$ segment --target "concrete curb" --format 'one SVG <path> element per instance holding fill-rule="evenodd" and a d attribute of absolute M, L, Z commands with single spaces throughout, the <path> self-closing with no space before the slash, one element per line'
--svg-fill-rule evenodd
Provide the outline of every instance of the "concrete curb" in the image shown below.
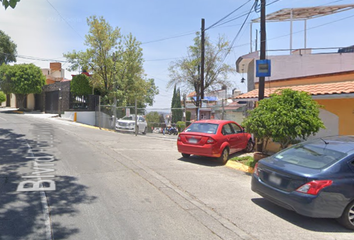
<path fill-rule="evenodd" d="M 24 114 L 24 112 L 22 111 L 15 110 L 13 111 L 12 112 L 20 114 Z"/>
<path fill-rule="evenodd" d="M 227 167 L 242 171 L 250 174 L 253 174 L 254 170 L 253 168 L 245 165 L 241 163 L 234 161 L 230 161 L 230 160 L 226 163 L 225 167 L 226 165 Z"/>

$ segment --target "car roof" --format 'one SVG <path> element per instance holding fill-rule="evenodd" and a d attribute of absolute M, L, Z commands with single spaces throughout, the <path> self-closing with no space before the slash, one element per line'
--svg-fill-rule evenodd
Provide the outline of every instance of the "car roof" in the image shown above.
<path fill-rule="evenodd" d="M 221 120 L 211 119 L 208 119 L 204 120 L 200 120 L 193 122 L 196 123 L 208 123 L 217 124 L 226 123 L 230 123 L 230 122 L 234 123 L 236 121 L 226 120 Z"/>
<path fill-rule="evenodd" d="M 354 135 L 341 135 L 339 136 L 332 136 L 320 138 L 313 139 L 308 142 L 310 144 L 314 144 L 318 145 L 318 144 L 322 145 L 322 144 L 327 148 L 338 151 L 347 153 L 350 152 L 354 152 Z"/>

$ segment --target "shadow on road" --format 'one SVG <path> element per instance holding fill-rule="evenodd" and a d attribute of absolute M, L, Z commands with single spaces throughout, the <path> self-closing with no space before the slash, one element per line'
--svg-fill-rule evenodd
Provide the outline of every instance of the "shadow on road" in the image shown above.
<path fill-rule="evenodd" d="M 252 202 L 271 213 L 295 225 L 304 229 L 317 232 L 326 232 L 330 233 L 337 232 L 344 233 L 346 232 L 351 233 L 352 231 L 345 228 L 340 225 L 335 219 L 313 218 L 307 217 L 300 215 L 295 212 L 285 209 L 265 199 L 261 198 L 253 198 Z"/>
<path fill-rule="evenodd" d="M 192 155 L 188 158 L 180 157 L 178 160 L 195 164 L 212 167 L 222 166 L 225 164 L 223 164 L 215 158 L 200 156 L 194 155 Z M 237 152 L 239 153 L 235 153 L 229 156 L 229 159 L 240 156 L 244 154 L 243 152 Z"/>
<path fill-rule="evenodd" d="M 46 239 L 45 214 L 39 191 L 17 192 L 17 187 L 19 182 L 24 181 L 22 177 L 25 174 L 30 174 L 27 169 L 31 169 L 34 162 L 32 159 L 28 159 L 28 145 L 32 146 L 37 143 L 33 140 L 27 139 L 25 135 L 14 133 L 12 130 L 0 128 L 0 239 Z M 91 204 L 98 197 L 86 195 L 87 187 L 78 183 L 76 177 L 62 176 L 57 176 L 53 179 L 56 184 L 56 191 L 46 191 L 47 200 L 51 218 L 55 217 L 59 218 L 62 222 L 51 222 L 53 233 L 55 239 L 65 239 L 79 232 L 79 229 L 64 220 L 74 216 L 78 213 L 78 204 Z M 62 223 L 66 223 L 64 227 Z"/>

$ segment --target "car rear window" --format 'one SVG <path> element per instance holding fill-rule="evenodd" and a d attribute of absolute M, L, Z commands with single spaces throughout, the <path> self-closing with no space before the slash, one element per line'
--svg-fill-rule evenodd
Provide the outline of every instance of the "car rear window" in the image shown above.
<path fill-rule="evenodd" d="M 218 124 L 204 123 L 193 123 L 184 131 L 187 132 L 198 132 L 203 133 L 216 134 L 217 128 L 218 128 Z"/>
<path fill-rule="evenodd" d="M 315 169 L 322 169 L 336 162 L 346 156 L 348 154 L 341 152 L 332 149 L 326 148 L 326 146 L 321 147 L 317 145 L 303 145 L 301 144 L 294 147 L 284 150 L 273 156 L 277 159 L 285 162 L 304 167 Z"/>

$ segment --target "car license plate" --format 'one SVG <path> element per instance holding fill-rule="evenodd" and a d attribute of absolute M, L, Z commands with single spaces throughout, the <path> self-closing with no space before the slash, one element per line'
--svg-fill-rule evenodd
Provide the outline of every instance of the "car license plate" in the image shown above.
<path fill-rule="evenodd" d="M 197 143 L 197 139 L 193 138 L 190 138 L 189 140 L 189 144 L 190 143 L 196 144 Z"/>
<path fill-rule="evenodd" d="M 281 183 L 281 178 L 278 177 L 274 175 L 269 175 L 269 180 L 268 178 L 269 182 L 270 182 L 276 185 L 280 185 Z"/>

